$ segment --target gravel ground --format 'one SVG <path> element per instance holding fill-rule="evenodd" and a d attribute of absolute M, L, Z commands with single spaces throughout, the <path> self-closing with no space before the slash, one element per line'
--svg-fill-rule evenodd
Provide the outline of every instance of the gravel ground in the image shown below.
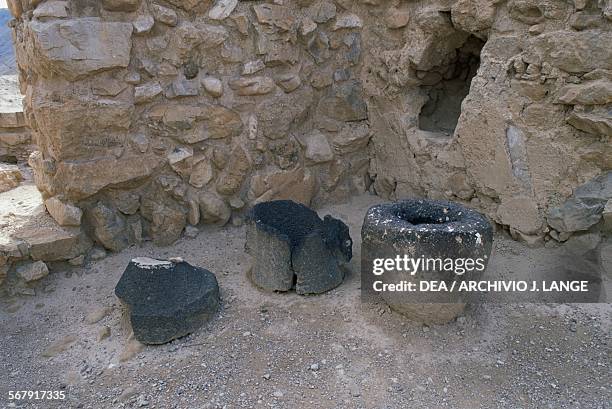
<path fill-rule="evenodd" d="M 171 247 L 157 248 L 149 242 L 79 268 L 55 267 L 55 272 L 36 285 L 36 296 L 0 296 L 0 407 L 82 408 L 462 408 L 612 408 L 611 345 L 612 309 L 610 304 L 550 304 L 544 305 L 488 304 L 471 307 L 464 316 L 449 325 L 428 327 L 411 323 L 382 305 L 362 305 L 360 301 L 359 258 L 355 256 L 344 284 L 327 294 L 307 298 L 292 294 L 266 294 L 253 287 L 246 277 L 249 262 L 244 252 L 244 227 L 230 227 L 223 229 L 204 229 L 196 239 L 183 239 Z M 223 306 L 216 319 L 198 332 L 163 346 L 145 347 L 130 338 L 129 325 L 112 290 L 129 260 L 135 256 L 178 257 L 216 272 L 222 290 Z M 538 268 L 539 253 L 498 234 L 492 264 L 493 270 Z M 365 210 L 378 199 L 366 196 L 354 199 L 352 203 L 321 210 L 348 221 L 359 255 L 359 230 Z M 65 390 L 68 396 L 62 402 L 8 401 L 8 390 Z"/>

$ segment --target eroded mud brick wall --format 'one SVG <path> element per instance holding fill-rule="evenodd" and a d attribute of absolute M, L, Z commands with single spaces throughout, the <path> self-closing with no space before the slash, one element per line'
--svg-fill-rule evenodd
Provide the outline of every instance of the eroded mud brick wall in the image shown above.
<path fill-rule="evenodd" d="M 540 235 L 547 231 L 547 214 L 573 195 L 573 189 L 612 168 L 610 109 L 612 56 L 611 2 L 602 0 L 447 0 L 425 1 L 342 0 L 214 1 L 182 0 L 90 0 L 56 1 L 8 0 L 15 18 L 14 32 L 27 116 L 40 150 L 30 158 L 38 187 L 57 204 L 76 205 L 84 210 L 83 224 L 93 238 L 113 251 L 149 236 L 162 245 L 176 240 L 187 224 L 226 223 L 247 204 L 283 197 L 317 205 L 370 190 L 384 197 L 399 198 L 416 195 L 464 201 L 486 212 L 491 218 L 523 235 Z"/>

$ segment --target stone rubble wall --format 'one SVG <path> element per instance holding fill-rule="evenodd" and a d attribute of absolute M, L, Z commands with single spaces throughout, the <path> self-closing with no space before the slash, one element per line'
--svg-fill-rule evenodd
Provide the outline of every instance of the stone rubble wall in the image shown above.
<path fill-rule="evenodd" d="M 612 3 L 608 0 L 437 0 L 429 1 L 341 0 L 211 1 L 189 0 L 10 0 L 20 77 L 25 95 L 26 116 L 40 149 L 29 157 L 37 185 L 62 219 L 83 209 L 82 226 L 95 241 L 114 252 L 148 237 L 163 246 L 177 240 L 187 225 L 238 223 L 245 205 L 273 199 L 288 198 L 315 206 L 369 191 L 388 198 L 423 196 L 461 201 L 479 209 L 518 236 L 530 240 L 551 232 L 546 216 L 571 197 L 575 188 L 612 169 L 611 133 Z"/>
<path fill-rule="evenodd" d="M 0 112 L 0 161 L 27 161 L 30 154 L 34 149 L 32 142 L 31 134 L 26 124 L 23 112 Z"/>

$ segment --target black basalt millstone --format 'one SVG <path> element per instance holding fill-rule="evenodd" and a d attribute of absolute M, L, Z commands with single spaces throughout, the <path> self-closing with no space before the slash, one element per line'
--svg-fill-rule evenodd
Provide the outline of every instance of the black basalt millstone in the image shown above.
<path fill-rule="evenodd" d="M 183 262 L 164 261 L 145 258 L 136 258 L 129 263 L 115 289 L 116 296 L 127 305 L 135 338 L 145 344 L 162 344 L 194 332 L 213 317 L 218 309 L 220 301 L 218 284 L 215 275 L 209 271 Z"/>
<path fill-rule="evenodd" d="M 487 219 L 478 212 L 453 202 L 422 199 L 414 199 L 377 205 L 370 208 L 365 217 L 361 232 L 362 240 L 362 288 L 366 297 L 373 297 L 372 285 L 375 280 L 380 280 L 386 283 L 429 281 L 443 281 L 450 285 L 451 281 L 478 280 L 482 275 L 483 271 L 473 271 L 458 275 L 453 271 L 419 271 L 414 276 L 401 271 L 384 272 L 381 276 L 375 276 L 372 271 L 373 261 L 377 259 L 387 259 L 405 255 L 411 258 L 438 259 L 483 259 L 486 268 L 491 253 L 493 238 L 493 230 Z M 443 292 L 438 293 L 382 292 L 382 297 L 391 307 L 415 320 L 427 323 L 443 323 L 449 321 L 463 311 L 467 301 L 463 294 Z"/>
<path fill-rule="evenodd" d="M 344 273 L 340 267 L 341 262 L 349 262 L 352 257 L 352 243 L 347 226 L 341 221 L 330 216 L 321 219 L 316 212 L 301 204 L 288 200 L 281 200 L 256 204 L 247 215 L 247 230 L 246 251 L 254 258 L 253 267 L 251 271 L 251 279 L 260 288 L 271 291 L 288 291 L 293 289 L 300 294 L 319 294 L 337 287 L 344 280 Z"/>

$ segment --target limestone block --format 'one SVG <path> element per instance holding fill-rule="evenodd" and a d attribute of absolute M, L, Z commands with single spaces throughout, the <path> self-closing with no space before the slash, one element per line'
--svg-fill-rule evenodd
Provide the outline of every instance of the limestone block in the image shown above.
<path fill-rule="evenodd" d="M 540 55 L 542 60 L 546 61 L 558 68 L 571 73 L 585 73 L 599 68 L 612 69 L 612 49 L 606 45 L 612 43 L 612 32 L 608 31 L 599 32 L 595 30 L 586 30 L 581 32 L 565 31 L 557 31 L 545 33 L 533 38 L 530 46 Z"/>
<path fill-rule="evenodd" d="M 131 38 L 133 28 L 131 23 L 111 22 L 102 21 L 96 18 L 78 18 L 63 21 L 57 20 L 49 22 L 33 21 L 29 23 L 28 28 L 32 36 L 30 60 L 34 69 L 43 77 L 56 73 L 69 79 L 74 80 L 93 73 L 109 69 L 127 67 L 129 62 L 132 43 Z"/>
<path fill-rule="evenodd" d="M 250 198 L 256 203 L 277 200 L 290 200 L 307 205 L 309 205 L 315 193 L 316 183 L 315 177 L 308 171 L 300 168 L 290 171 L 286 171 L 257 174 L 253 176 L 251 183 L 251 188 L 249 194 Z"/>
<path fill-rule="evenodd" d="M 68 18 L 68 1 L 48 1 L 41 4 L 34 10 L 33 15 L 36 19 L 42 20 L 56 18 Z"/>
<path fill-rule="evenodd" d="M 289 7 L 275 4 L 262 4 L 253 6 L 253 9 L 256 15 L 258 22 L 264 24 L 274 26 L 282 30 L 287 31 L 293 28 L 296 22 L 293 11 Z"/>
<path fill-rule="evenodd" d="M 306 149 L 304 154 L 307 159 L 315 163 L 320 163 L 327 162 L 333 159 L 334 156 L 330 145 L 325 135 L 318 130 L 315 130 L 298 138 L 302 146 Z"/>
<path fill-rule="evenodd" d="M 209 18 L 213 20 L 223 20 L 228 17 L 229 17 L 238 4 L 238 0 L 217 0 L 213 6 L 210 10 L 208 14 Z"/>
<path fill-rule="evenodd" d="M 108 186 L 116 185 L 130 181 L 144 178 L 150 175 L 156 167 L 160 165 L 161 158 L 151 155 L 125 155 L 119 159 L 112 157 L 102 157 L 95 159 L 73 162 L 62 162 L 58 165 L 53 184 L 58 191 L 63 191 L 67 199 L 77 201 L 93 195 Z"/>
<path fill-rule="evenodd" d="M 364 120 L 368 118 L 367 106 L 363 98 L 361 83 L 356 80 L 351 80 L 335 85 L 329 92 L 320 102 L 318 108 L 320 114 L 342 121 L 348 122 Z"/>
<path fill-rule="evenodd" d="M 47 276 L 49 272 L 47 265 L 42 261 L 36 261 L 25 265 L 18 268 L 17 271 L 18 276 L 22 278 L 26 282 L 31 282 L 39 280 Z"/>
<path fill-rule="evenodd" d="M 236 146 L 232 151 L 227 165 L 219 177 L 217 184 L 217 192 L 227 196 L 236 193 L 240 188 L 246 175 L 251 167 L 251 161 L 245 149 L 241 146 Z"/>
<path fill-rule="evenodd" d="M 609 109 L 603 107 L 588 110 L 577 107 L 570 113 L 567 119 L 567 123 L 580 130 L 591 134 L 612 137 L 612 116 Z"/>
<path fill-rule="evenodd" d="M 355 14 L 348 13 L 337 17 L 332 29 L 334 31 L 342 29 L 350 29 L 359 28 L 363 27 L 363 22 L 360 17 Z"/>
<path fill-rule="evenodd" d="M 140 4 L 141 0 L 102 0 L 102 5 L 106 10 L 113 11 L 128 12 L 132 12 L 137 10 Z"/>
<path fill-rule="evenodd" d="M 587 82 L 577 85 L 569 85 L 559 90 L 559 96 L 557 102 L 569 105 L 604 105 L 612 102 L 612 82 L 608 80 L 603 79 L 601 80 Z"/>
<path fill-rule="evenodd" d="M 50 215 L 57 221 L 60 226 L 78 226 L 81 224 L 82 210 L 76 206 L 66 203 L 55 197 L 45 200 L 45 206 Z"/>
<path fill-rule="evenodd" d="M 205 192 L 199 195 L 199 203 L 202 222 L 211 223 L 216 223 L 220 225 L 226 225 L 231 216 L 231 210 L 222 198 L 211 192 Z"/>
<path fill-rule="evenodd" d="M 156 4 L 151 4 L 151 10 L 153 14 L 155 20 L 160 22 L 169 26 L 176 26 L 178 22 L 178 17 L 175 11 L 169 8 Z"/>
<path fill-rule="evenodd" d="M 30 257 L 34 260 L 53 261 L 70 260 L 86 252 L 91 246 L 91 242 L 79 228 L 73 227 L 45 226 L 26 226 L 18 232 L 14 234 L 14 237 L 25 242 L 29 248 Z"/>
<path fill-rule="evenodd" d="M 263 77 L 246 77 L 231 81 L 229 84 L 231 89 L 235 90 L 238 95 L 245 96 L 265 95 L 273 91 L 276 87 L 275 83 L 270 77 Z"/>

